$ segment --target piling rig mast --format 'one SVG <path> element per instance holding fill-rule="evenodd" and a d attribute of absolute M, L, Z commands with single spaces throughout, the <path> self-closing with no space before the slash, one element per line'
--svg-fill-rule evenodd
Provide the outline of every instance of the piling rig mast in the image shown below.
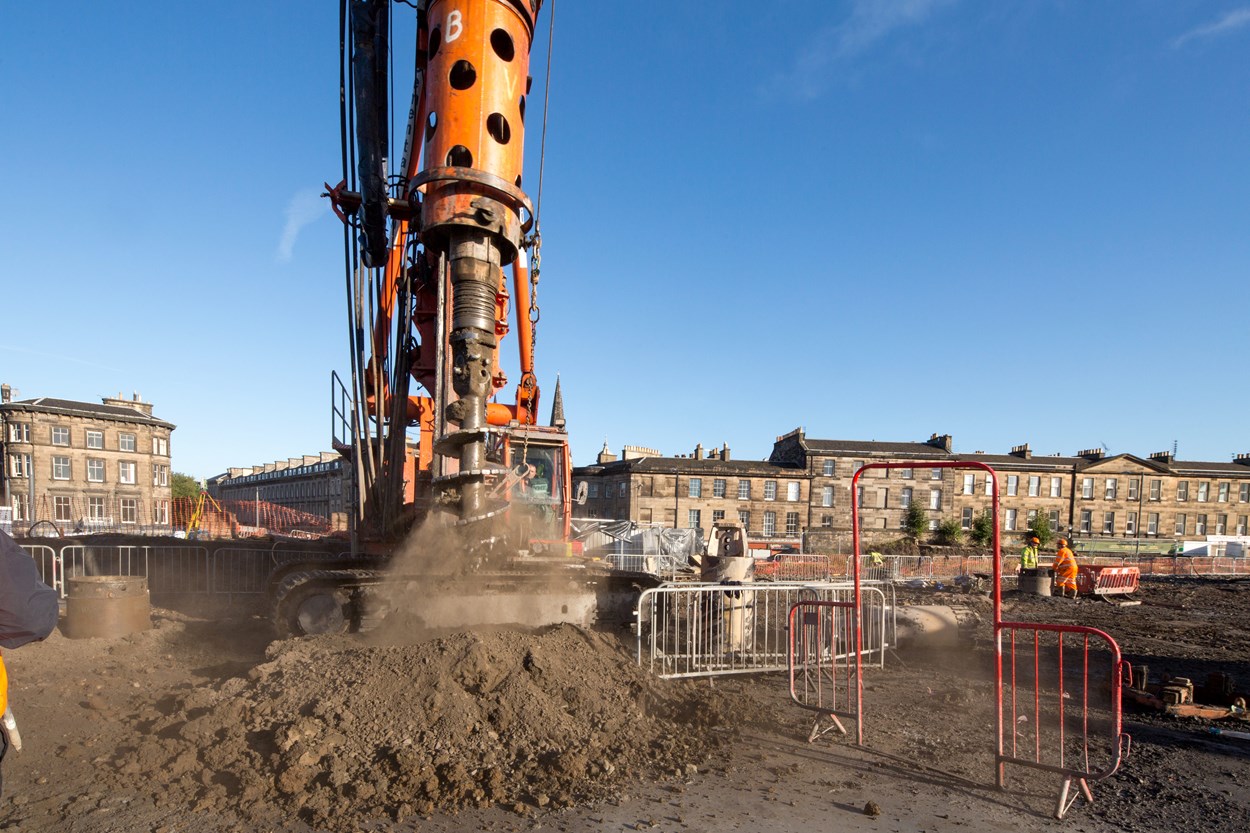
<path fill-rule="evenodd" d="M 343 2 L 342 94 L 344 178 L 328 193 L 345 227 L 353 374 L 352 454 L 359 486 L 358 528 L 365 539 L 390 539 L 430 511 L 445 511 L 465 528 L 507 512 L 515 492 L 547 493 L 564 527 L 542 533 L 546 537 L 567 537 L 570 468 L 561 414 L 552 426 L 537 425 L 540 390 L 534 370 L 534 330 L 539 314 L 535 296 L 541 243 L 532 202 L 522 189 L 525 108 L 530 89 L 529 55 L 541 0 L 419 0 L 413 4 L 376 0 Z M 400 162 L 393 173 L 389 159 L 392 23 L 415 7 L 413 90 Z M 499 366 L 501 339 L 515 327 L 521 375 L 511 405 L 493 401 L 509 382 Z M 504 272 L 511 271 L 511 294 Z"/>
<path fill-rule="evenodd" d="M 536 210 L 522 187 L 525 111 L 530 90 L 529 57 L 541 0 L 340 0 L 340 83 L 343 179 L 326 193 L 344 225 L 346 287 L 352 363 L 350 391 L 338 381 L 335 446 L 352 461 L 357 489 L 351 558 L 287 564 L 270 576 L 278 630 L 295 634 L 355 628 L 365 616 L 390 554 L 413 526 L 433 519 L 456 532 L 457 543 L 436 556 L 497 568 L 473 585 L 530 599 L 512 556 L 546 549 L 569 540 L 571 466 L 558 385 L 554 392 L 551 425 L 538 425 L 540 391 L 533 363 L 541 241 Z M 398 165 L 392 163 L 390 98 L 396 83 L 392 61 L 410 48 L 414 55 L 412 92 Z M 509 384 L 500 366 L 501 341 L 515 329 L 520 371 L 513 403 L 496 401 Z M 411 23 L 411 41 L 393 36 Z M 555 611 L 577 608 L 560 599 Z"/>

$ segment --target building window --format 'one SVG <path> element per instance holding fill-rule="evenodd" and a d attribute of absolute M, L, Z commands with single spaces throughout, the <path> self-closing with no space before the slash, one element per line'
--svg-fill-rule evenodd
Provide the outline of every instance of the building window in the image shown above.
<path fill-rule="evenodd" d="M 1092 510 L 1081 510 L 1080 517 L 1080 524 L 1079 529 L 1081 533 L 1088 534 L 1091 532 L 1092 522 Z"/>
<path fill-rule="evenodd" d="M 1218 483 L 1218 493 L 1217 500 L 1221 503 L 1226 503 L 1229 499 L 1229 491 L 1230 483 Z"/>
<path fill-rule="evenodd" d="M 776 501 L 777 485 L 776 481 L 769 480 L 764 482 L 764 501 Z"/>
<path fill-rule="evenodd" d="M 738 521 L 744 531 L 749 531 L 751 512 L 739 510 L 738 513 Z"/>
<path fill-rule="evenodd" d="M 1139 495 L 1139 487 L 1140 479 L 1135 477 L 1128 480 L 1128 500 L 1137 500 Z"/>
<path fill-rule="evenodd" d="M 1185 514 L 1181 513 L 1176 515 L 1175 522 L 1175 535 L 1185 535 L 1186 531 L 1187 519 Z"/>
<path fill-rule="evenodd" d="M 713 482 L 713 498 L 724 498 L 726 493 L 726 480 L 722 478 L 716 478 Z"/>
<path fill-rule="evenodd" d="M 51 429 L 51 444 L 57 446 L 70 446 L 70 431 L 68 427 L 60 426 L 53 426 Z"/>
<path fill-rule="evenodd" d="M 688 509 L 688 528 L 697 529 L 701 528 L 701 510 L 697 509 Z"/>
<path fill-rule="evenodd" d="M 72 511 L 70 498 L 66 496 L 55 496 L 53 499 L 54 519 L 57 521 L 72 521 Z"/>
<path fill-rule="evenodd" d="M 93 520 L 102 520 L 105 516 L 105 499 L 102 497 L 88 497 L 88 517 Z"/>
<path fill-rule="evenodd" d="M 98 459 L 87 459 L 87 480 L 90 482 L 104 482 L 105 476 L 105 461 Z"/>
<path fill-rule="evenodd" d="M 833 500 L 834 490 L 832 486 L 823 486 L 821 493 L 821 507 L 833 507 Z"/>
<path fill-rule="evenodd" d="M 126 484 L 136 484 L 136 471 L 137 467 L 135 462 L 131 461 L 123 461 L 119 463 L 119 483 Z"/>
<path fill-rule="evenodd" d="M 167 525 L 170 523 L 169 518 L 169 500 L 159 499 L 154 501 L 153 506 L 153 520 L 154 524 L 163 525 Z"/>
<path fill-rule="evenodd" d="M 134 452 L 136 449 L 136 439 L 134 434 L 130 433 L 121 433 L 119 436 L 119 450 L 125 452 Z"/>
<path fill-rule="evenodd" d="M 1247 521 L 1248 519 L 1246 515 L 1237 515 L 1237 524 L 1235 534 L 1238 536 L 1245 536 L 1247 533 Z"/>
<path fill-rule="evenodd" d="M 1082 491 L 1081 495 L 1082 499 L 1093 499 L 1094 483 L 1094 479 L 1090 477 L 1082 478 Z"/>
<path fill-rule="evenodd" d="M 914 472 L 912 468 L 905 468 L 900 470 L 902 479 L 914 479 Z"/>
<path fill-rule="evenodd" d="M 168 466 L 161 464 L 153 464 L 153 486 L 168 486 Z"/>
<path fill-rule="evenodd" d="M 937 510 L 941 508 L 942 496 L 942 489 L 930 489 L 930 497 L 929 508 L 932 510 Z"/>
<path fill-rule="evenodd" d="M 1036 522 L 1038 515 L 1038 509 L 1029 509 L 1026 515 L 1026 524 L 1027 528 L 1032 529 Z"/>
<path fill-rule="evenodd" d="M 764 516 L 762 534 L 766 537 L 775 535 L 776 529 L 776 513 L 772 511 L 765 511 Z"/>
<path fill-rule="evenodd" d="M 786 498 L 787 502 L 796 502 L 800 500 L 801 492 L 800 482 L 796 481 L 790 481 L 787 483 L 786 494 Z"/>
<path fill-rule="evenodd" d="M 973 495 L 975 484 L 975 474 L 963 474 L 963 487 L 962 494 L 967 495 Z"/>
<path fill-rule="evenodd" d="M 931 480 L 935 480 L 935 481 L 943 479 L 943 470 L 940 468 L 931 469 Z"/>
<path fill-rule="evenodd" d="M 1147 520 L 1147 535 L 1158 535 L 1158 527 L 1159 517 L 1158 513 L 1148 513 Z"/>
<path fill-rule="evenodd" d="M 10 442 L 19 443 L 30 443 L 30 427 L 29 423 L 9 423 L 9 438 Z"/>
<path fill-rule="evenodd" d="M 786 512 L 785 530 L 787 535 L 797 535 L 799 531 L 799 512 Z"/>
<path fill-rule="evenodd" d="M 1059 521 L 1059 510 L 1050 510 L 1049 516 L 1050 524 L 1052 532 L 1059 532 L 1060 528 Z"/>
<path fill-rule="evenodd" d="M 992 496 L 993 492 L 993 487 L 994 481 L 992 476 L 986 473 L 984 481 L 984 494 L 987 496 Z"/>
<path fill-rule="evenodd" d="M 905 509 L 909 507 L 912 501 L 913 493 L 913 489 L 909 487 L 905 487 L 902 489 L 900 506 Z"/>
<path fill-rule="evenodd" d="M 1225 535 L 1227 526 L 1227 514 L 1221 514 L 1216 515 L 1216 522 L 1215 535 Z"/>
<path fill-rule="evenodd" d="M 1018 493 L 1018 487 L 1019 477 L 1016 475 L 1009 475 L 1007 479 L 1007 496 L 1016 496 Z"/>
<path fill-rule="evenodd" d="M 27 495 L 15 493 L 11 497 L 11 504 L 13 511 L 13 521 L 30 521 L 30 515 L 29 500 Z"/>
<path fill-rule="evenodd" d="M 1205 536 L 1207 533 L 1207 514 L 1198 514 L 1196 518 L 1195 530 L 1195 534 L 1199 536 Z"/>
<path fill-rule="evenodd" d="M 1136 527 L 1137 515 L 1134 511 L 1127 514 L 1126 526 L 1125 530 L 1127 536 L 1132 536 L 1136 534 Z"/>
<path fill-rule="evenodd" d="M 152 437 L 152 454 L 159 456 L 169 456 L 168 439 L 163 437 Z"/>
<path fill-rule="evenodd" d="M 70 458 L 66 456 L 52 456 L 52 478 L 56 480 L 69 480 L 71 476 Z"/>
<path fill-rule="evenodd" d="M 861 460 L 856 460 L 852 462 L 852 475 L 858 473 L 861 468 L 865 465 L 865 461 Z"/>
<path fill-rule="evenodd" d="M 121 524 L 135 524 L 137 521 L 137 500 L 132 498 L 124 498 L 119 501 L 120 515 Z"/>
<path fill-rule="evenodd" d="M 688 497 L 693 498 L 701 498 L 702 494 L 701 482 L 701 478 L 690 478 L 688 485 Z"/>
<path fill-rule="evenodd" d="M 1033 497 L 1040 497 L 1040 476 L 1030 476 L 1028 482 L 1028 496 Z"/>
<path fill-rule="evenodd" d="M 751 481 L 743 479 L 738 482 L 738 500 L 749 500 L 751 491 Z"/>
<path fill-rule="evenodd" d="M 1017 509 L 1007 509 L 1005 512 L 1005 525 L 1004 527 L 1006 531 L 1013 531 L 1016 529 L 1017 519 Z"/>
<path fill-rule="evenodd" d="M 833 516 L 827 514 L 821 516 L 821 528 L 832 528 L 833 522 Z"/>
<path fill-rule="evenodd" d="M 9 460 L 10 464 L 9 468 L 11 477 L 25 478 L 31 476 L 31 455 L 14 453 L 9 455 Z"/>
<path fill-rule="evenodd" d="M 1105 482 L 1105 500 L 1115 500 L 1117 495 L 1118 483 L 1116 478 L 1107 478 Z"/>
<path fill-rule="evenodd" d="M 1208 502 L 1209 494 L 1209 483 L 1204 481 L 1198 484 L 1197 497 L 1197 502 Z"/>
<path fill-rule="evenodd" d="M 1103 527 L 1102 531 L 1104 535 L 1110 535 L 1114 534 L 1115 524 L 1115 512 L 1104 512 Z"/>
<path fill-rule="evenodd" d="M 1188 500 L 1189 489 L 1189 485 L 1188 481 L 1179 481 L 1177 485 L 1177 493 L 1176 500 L 1182 502 Z"/>
<path fill-rule="evenodd" d="M 1239 502 L 1250 502 L 1250 483 L 1241 483 L 1239 486 Z"/>
<path fill-rule="evenodd" d="M 973 509 L 970 507 L 963 507 L 961 515 L 961 528 L 964 530 L 970 530 L 972 525 L 973 515 Z"/>
<path fill-rule="evenodd" d="M 1149 499 L 1153 501 L 1159 501 L 1161 498 L 1161 479 L 1151 479 L 1150 494 Z"/>
<path fill-rule="evenodd" d="M 1062 477 L 1051 477 L 1050 482 L 1050 497 L 1054 498 L 1058 498 L 1062 496 Z"/>
<path fill-rule="evenodd" d="M 835 474 L 835 461 L 830 459 L 823 461 L 822 468 L 822 474 L 826 477 L 833 477 Z"/>
<path fill-rule="evenodd" d="M 713 510 L 712 517 L 712 521 L 713 525 L 724 520 L 725 513 L 724 510 Z"/>
<path fill-rule="evenodd" d="M 104 436 L 102 431 L 86 430 L 86 447 L 89 449 L 95 449 L 99 450 L 104 448 Z"/>
<path fill-rule="evenodd" d="M 624 499 L 627 495 L 628 487 L 628 483 L 625 481 L 623 481 L 618 484 L 618 496 Z"/>
<path fill-rule="evenodd" d="M 599 483 L 594 481 L 588 482 L 588 497 L 596 500 L 599 496 Z"/>

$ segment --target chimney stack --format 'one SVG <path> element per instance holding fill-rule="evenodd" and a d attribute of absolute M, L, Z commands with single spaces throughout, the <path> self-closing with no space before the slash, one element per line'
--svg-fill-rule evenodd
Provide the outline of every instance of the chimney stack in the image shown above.
<path fill-rule="evenodd" d="M 1104 458 L 1104 450 L 1101 448 L 1079 450 L 1076 456 L 1089 460 L 1094 461 Z"/>
<path fill-rule="evenodd" d="M 698 460 L 704 459 L 704 448 L 701 443 L 698 443 L 695 448 L 693 459 Z"/>
<path fill-rule="evenodd" d="M 729 446 L 725 443 L 722 447 L 721 454 L 721 459 L 725 461 L 731 460 L 731 455 Z"/>
<path fill-rule="evenodd" d="M 951 435 L 947 434 L 940 435 L 934 432 L 926 444 L 943 450 L 947 452 L 951 452 L 953 443 Z"/>
<path fill-rule="evenodd" d="M 12 398 L 12 390 L 11 386 L 7 384 L 0 385 L 0 403 L 10 403 Z"/>
<path fill-rule="evenodd" d="M 1243 465 L 1250 466 L 1250 453 L 1241 453 L 1235 455 L 1233 461 L 1235 463 Z"/>
<path fill-rule="evenodd" d="M 1012 447 L 1011 452 L 1012 456 L 1022 457 L 1024 459 L 1031 459 L 1032 454 L 1029 443 L 1024 444 Z"/>

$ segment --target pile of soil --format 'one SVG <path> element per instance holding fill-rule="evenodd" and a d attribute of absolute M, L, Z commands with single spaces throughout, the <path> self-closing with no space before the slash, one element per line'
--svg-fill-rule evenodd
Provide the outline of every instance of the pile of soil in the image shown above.
<path fill-rule="evenodd" d="M 383 815 L 397 821 L 409 815 L 501 804 L 523 814 L 535 808 L 569 806 L 606 797 L 621 780 L 684 776 L 697 771 L 724 735 L 706 730 L 723 722 L 718 700 L 688 684 L 657 681 L 644 674 L 613 638 L 568 625 L 540 633 L 500 629 L 454 634 L 411 645 L 369 645 L 344 637 L 293 640 L 271 644 L 264 661 L 245 676 L 164 700 L 135 715 L 141 741 L 118 749 L 109 762 L 118 786 L 156 778 L 164 782 L 156 803 L 189 803 L 204 811 L 234 810 L 261 823 L 296 817 L 321 830 L 357 830 L 362 820 Z"/>

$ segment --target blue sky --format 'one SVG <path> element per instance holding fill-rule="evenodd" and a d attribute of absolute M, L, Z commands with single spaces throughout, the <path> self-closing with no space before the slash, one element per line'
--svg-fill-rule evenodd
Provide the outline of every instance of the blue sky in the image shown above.
<path fill-rule="evenodd" d="M 1185 0 L 1091 3 L 1068 0 L 780 0 L 773 2 L 578 3 L 558 1 L 544 188 L 538 371 L 548 393 L 561 373 L 576 463 L 588 463 L 603 443 L 652 445 L 668 455 L 728 442 L 738 459 L 766 457 L 775 436 L 802 425 L 811 437 L 910 440 L 951 432 L 957 450 L 1003 452 L 1024 441 L 1043 454 L 1100 446 L 1144 455 L 1178 443 L 1181 458 L 1223 460 L 1249 449 L 1245 305 L 1250 256 L 1250 3 Z M 0 264 L 5 296 L 0 376 L 22 395 L 84 399 L 137 390 L 173 423 L 175 468 L 198 476 L 329 448 L 328 373 L 347 368 L 340 224 L 316 198 L 321 182 L 338 180 L 337 2 L 102 5 L 71 0 L 51 6 L 0 2 L 0 153 L 8 196 L 0 229 Z M 538 118 L 529 119 L 526 185 L 537 184 Z M 532 71 L 541 87 L 549 7 L 543 12 Z"/>

